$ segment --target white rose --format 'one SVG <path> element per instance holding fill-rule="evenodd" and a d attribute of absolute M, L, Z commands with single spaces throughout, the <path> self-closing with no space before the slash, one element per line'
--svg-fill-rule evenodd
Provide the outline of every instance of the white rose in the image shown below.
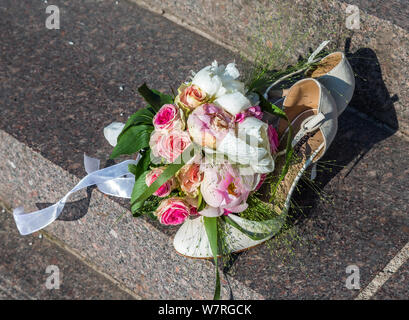
<path fill-rule="evenodd" d="M 274 171 L 274 160 L 270 152 L 270 148 L 267 131 L 269 126 L 264 122 L 254 117 L 248 117 L 243 122 L 238 124 L 237 135 L 234 131 L 230 131 L 220 143 L 217 148 L 216 152 L 224 154 L 232 161 L 241 165 L 250 166 L 255 173 L 268 173 Z"/>

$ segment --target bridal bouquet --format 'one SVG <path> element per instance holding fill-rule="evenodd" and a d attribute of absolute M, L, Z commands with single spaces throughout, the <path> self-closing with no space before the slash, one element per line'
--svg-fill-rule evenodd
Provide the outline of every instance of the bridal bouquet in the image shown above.
<path fill-rule="evenodd" d="M 163 94 L 143 84 L 138 90 L 148 104 L 131 115 L 126 123 L 113 122 L 103 130 L 105 137 L 114 148 L 111 154 L 112 159 L 125 155 L 136 155 L 136 160 L 127 160 L 110 167 L 99 169 L 99 160 L 85 156 L 84 163 L 88 175 L 57 203 L 47 208 L 26 214 L 21 207 L 14 210 L 14 218 L 21 234 L 28 234 L 44 228 L 59 216 L 70 194 L 95 183 L 101 192 L 115 196 L 129 198 L 133 216 L 147 215 L 164 225 L 179 226 L 173 243 L 177 252 L 187 257 L 214 259 L 216 267 L 216 282 L 215 299 L 220 297 L 220 281 L 217 263 L 219 257 L 245 250 L 260 244 L 277 234 L 284 225 L 294 190 L 307 169 L 311 167 L 311 179 L 315 178 L 317 161 L 322 157 L 334 138 L 338 124 L 337 119 L 351 100 L 355 83 L 353 72 L 344 54 L 340 51 L 315 59 L 319 52 L 327 45 L 327 41 L 320 45 L 307 61 L 293 70 L 279 73 L 281 77 L 274 82 L 263 79 L 264 71 L 250 83 L 239 81 L 240 74 L 235 64 L 220 65 L 215 61 L 190 77 L 189 81 L 182 83 L 174 95 Z M 296 74 L 302 78 L 289 88 L 272 89 Z"/>
<path fill-rule="evenodd" d="M 197 216 L 214 217 L 243 212 L 249 208 L 247 201 L 249 195 L 259 189 L 267 174 L 274 170 L 274 160 L 278 147 L 278 135 L 273 126 L 263 121 L 263 113 L 258 96 L 246 96 L 244 84 L 237 80 L 239 73 L 234 63 L 219 66 L 216 62 L 195 74 L 190 82 L 181 84 L 176 97 L 168 96 L 142 86 L 139 91 L 147 99 L 148 107 L 139 110 L 129 118 L 126 124 L 114 123 L 104 129 L 106 139 L 115 147 L 110 158 L 125 154 L 140 153 L 141 157 L 137 165 L 130 165 L 129 170 L 135 175 L 135 183 L 131 200 L 131 207 L 133 214 L 151 213 L 161 223 L 167 225 L 180 225 L 188 218 Z M 157 209 L 152 207 L 151 203 L 158 203 Z"/>
<path fill-rule="evenodd" d="M 248 248 L 249 243 L 235 243 L 246 241 L 240 214 L 262 210 L 261 201 L 249 200 L 254 197 L 267 177 L 275 168 L 275 160 L 279 146 L 278 135 L 272 124 L 268 124 L 267 119 L 274 114 L 286 119 L 282 110 L 267 102 L 262 95 L 247 92 L 244 83 L 238 80 L 240 73 L 233 62 L 224 67 L 215 61 L 192 76 L 191 81 L 181 84 L 175 97 L 152 90 L 145 85 L 139 88 L 139 92 L 146 100 L 148 105 L 134 113 L 125 124 L 115 122 L 104 129 L 104 135 L 114 148 L 110 158 L 115 158 L 123 154 L 131 155 L 138 152 L 140 156 L 138 163 L 129 165 L 129 171 L 136 177 L 131 197 L 131 211 L 136 216 L 147 214 L 165 225 L 184 225 L 175 237 L 175 247 L 178 252 L 187 256 L 199 258 L 217 257 L 220 253 L 221 223 L 226 224 L 236 229 L 235 233 L 244 233 L 242 237 L 232 237 L 231 228 L 227 230 L 228 234 L 222 240 L 226 253 Z M 264 233 L 261 238 L 250 242 L 250 247 L 258 240 L 265 239 L 269 235 Z M 265 233 L 266 225 L 262 224 L 256 229 Z M 250 241 L 254 232 L 254 226 L 250 226 Z"/>

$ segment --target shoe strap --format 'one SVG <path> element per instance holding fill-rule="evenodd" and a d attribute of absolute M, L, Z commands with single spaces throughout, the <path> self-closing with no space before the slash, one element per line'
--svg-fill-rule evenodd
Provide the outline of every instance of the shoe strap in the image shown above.
<path fill-rule="evenodd" d="M 316 130 L 324 123 L 325 119 L 325 115 L 322 113 L 317 113 L 319 114 L 310 117 L 304 120 L 299 131 L 297 133 L 293 139 L 292 144 L 293 147 L 307 134 Z"/>
<path fill-rule="evenodd" d="M 324 41 L 318 46 L 318 47 L 310 56 L 308 59 L 307 63 L 309 64 L 313 63 L 316 56 L 328 45 L 330 41 L 328 40 Z"/>

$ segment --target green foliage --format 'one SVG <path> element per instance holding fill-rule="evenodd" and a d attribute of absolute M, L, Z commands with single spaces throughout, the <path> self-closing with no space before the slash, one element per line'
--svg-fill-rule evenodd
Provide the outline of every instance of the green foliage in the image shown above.
<path fill-rule="evenodd" d="M 145 215 L 149 216 L 149 217 L 154 220 L 158 218 L 153 214 L 156 210 L 160 203 L 163 199 L 152 195 L 147 199 L 141 207 L 136 210 L 139 211 L 132 214 L 135 216 L 140 216 Z"/>
<path fill-rule="evenodd" d="M 143 183 L 138 180 L 145 174 L 143 174 L 136 180 L 131 200 L 131 208 L 132 212 L 133 212 L 143 206 L 144 202 L 161 186 L 165 183 L 177 173 L 185 164 L 184 160 L 188 160 L 188 156 L 192 157 L 191 152 L 193 148 L 192 144 L 186 148 L 182 154 L 171 164 L 169 164 L 159 177 L 148 187 L 146 186 L 144 177 Z"/>
<path fill-rule="evenodd" d="M 289 127 L 288 132 L 286 144 L 285 163 L 280 174 L 278 179 L 275 183 L 271 185 L 271 193 L 270 202 L 273 201 L 279 185 L 285 177 L 288 171 L 293 157 L 294 151 L 292 145 L 293 133 L 292 127 L 285 112 L 273 104 L 268 101 L 259 93 L 260 102 L 260 106 L 263 110 L 271 113 L 287 121 Z"/>
<path fill-rule="evenodd" d="M 133 126 L 144 125 L 148 125 L 153 127 L 153 118 L 155 114 L 155 113 L 151 107 L 147 107 L 147 108 L 140 109 L 130 116 L 118 138 L 120 138 L 129 128 Z"/>
<path fill-rule="evenodd" d="M 249 196 L 247 200 L 248 208 L 240 214 L 241 217 L 249 220 L 256 221 L 263 221 L 271 219 L 277 217 L 278 213 L 273 210 L 272 205 L 263 201 L 259 198 L 260 194 L 254 193 Z"/>
<path fill-rule="evenodd" d="M 143 172 L 144 172 L 147 170 L 150 164 L 150 158 L 151 150 L 149 149 L 140 153 L 142 154 L 142 155 L 139 161 L 136 165 L 132 164 L 128 166 L 128 170 L 133 174 L 134 174 L 136 180 Z"/>
<path fill-rule="evenodd" d="M 121 155 L 130 155 L 139 151 L 142 149 L 149 147 L 149 142 L 151 134 L 153 130 L 153 126 L 149 125 L 138 125 L 134 126 L 131 126 L 118 137 L 117 145 L 116 145 L 111 154 L 110 158 L 113 159 Z"/>
<path fill-rule="evenodd" d="M 219 300 L 220 298 L 220 279 L 218 267 L 218 218 L 216 217 L 203 217 L 204 221 L 204 224 L 207 236 L 208 237 L 211 249 L 214 259 L 215 263 L 216 275 L 216 283 L 215 287 L 214 300 Z"/>
<path fill-rule="evenodd" d="M 152 109 L 153 108 L 148 107 L 137 111 L 129 118 L 119 136 L 118 135 L 117 144 L 111 154 L 110 158 L 113 159 L 121 155 L 125 154 L 129 155 L 149 147 L 149 142 L 150 136 L 153 130 L 153 118 L 155 114 Z"/>
<path fill-rule="evenodd" d="M 197 210 L 199 212 L 203 210 L 206 206 L 206 202 L 204 200 L 201 192 L 199 191 L 198 199 Z"/>
<path fill-rule="evenodd" d="M 154 110 L 156 112 L 165 104 L 173 104 L 174 101 L 172 96 L 165 94 L 163 94 L 156 90 L 148 88 L 148 87 L 145 82 L 141 87 L 138 88 L 138 91 L 141 95 Z"/>
<path fill-rule="evenodd" d="M 261 93 L 257 92 L 257 93 L 259 97 L 260 101 L 259 105 L 263 111 L 270 113 L 279 117 L 287 121 L 288 121 L 288 119 L 286 113 L 281 109 L 272 103 L 271 103 L 265 99 L 263 95 Z"/>
<path fill-rule="evenodd" d="M 136 201 L 145 190 L 146 190 L 147 186 L 145 180 L 147 175 L 149 171 L 145 171 L 139 175 L 140 176 L 136 178 L 131 197 L 131 209 L 133 216 L 138 216 L 142 215 L 137 211 L 144 205 L 144 201 Z"/>
<path fill-rule="evenodd" d="M 110 157 L 112 159 L 124 154 L 129 155 L 149 147 L 150 136 L 154 128 L 153 125 L 153 119 L 156 113 L 164 104 L 173 103 L 173 98 L 169 95 L 161 93 L 157 90 L 151 89 L 145 83 L 137 89 L 142 96 L 148 103 L 148 107 L 138 110 L 132 115 L 131 115 L 117 139 L 117 144 L 113 150 Z"/>

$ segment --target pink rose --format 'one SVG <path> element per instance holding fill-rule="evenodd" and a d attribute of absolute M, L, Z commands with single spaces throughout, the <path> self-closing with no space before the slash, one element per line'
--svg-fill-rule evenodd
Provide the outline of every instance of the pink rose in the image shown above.
<path fill-rule="evenodd" d="M 185 131 L 178 130 L 166 131 L 160 131 L 154 130 L 150 138 L 150 142 L 149 142 L 151 150 L 154 156 L 163 158 L 169 163 L 173 163 L 178 156 L 191 144 L 191 140 L 189 134 Z"/>
<path fill-rule="evenodd" d="M 257 119 L 261 120 L 263 116 L 263 112 L 261 111 L 261 107 L 259 106 L 254 106 L 247 109 L 247 110 L 250 115 L 257 118 Z"/>
<path fill-rule="evenodd" d="M 268 136 L 270 145 L 270 149 L 272 154 L 276 153 L 278 150 L 279 142 L 278 135 L 274 127 L 270 124 L 269 126 L 268 124 Z"/>
<path fill-rule="evenodd" d="M 196 108 L 190 115 L 187 121 L 188 130 L 194 142 L 195 142 L 201 146 L 215 149 L 217 144 L 223 140 L 229 130 L 233 130 L 234 124 L 233 117 L 220 107 L 210 104 L 205 104 Z"/>
<path fill-rule="evenodd" d="M 197 86 L 195 85 L 187 85 L 183 84 L 178 90 L 179 93 L 175 100 L 176 103 L 187 109 L 192 110 L 196 108 L 200 105 L 204 103 L 206 99 L 206 93 Z"/>
<path fill-rule="evenodd" d="M 156 210 L 155 213 L 160 223 L 167 225 L 177 225 L 183 223 L 190 214 L 195 214 L 196 208 L 191 207 L 188 203 L 181 198 L 170 198 L 162 201 Z"/>
<path fill-rule="evenodd" d="M 247 117 L 245 112 L 241 112 L 235 115 L 235 122 L 241 123 L 242 122 L 243 122 L 246 117 Z"/>
<path fill-rule="evenodd" d="M 200 184 L 203 178 L 203 174 L 200 170 L 200 165 L 196 163 L 192 163 L 194 164 L 189 164 L 182 167 L 177 174 L 177 178 L 179 182 L 181 190 L 191 197 L 195 197 L 198 195 L 199 189 Z"/>
<path fill-rule="evenodd" d="M 176 185 L 176 181 L 172 178 L 162 185 L 158 190 L 153 193 L 156 196 L 160 197 L 164 197 L 168 196 L 175 187 Z M 164 169 L 164 167 L 158 167 L 160 168 L 155 168 L 150 171 L 146 176 L 145 181 L 147 186 L 149 186 L 163 173 Z"/>
<path fill-rule="evenodd" d="M 171 104 L 164 104 L 161 108 L 153 118 L 153 123 L 156 130 L 171 130 L 175 129 L 184 130 L 184 123 L 182 117 L 181 110 L 177 107 Z"/>
<path fill-rule="evenodd" d="M 196 216 L 199 215 L 199 214 L 196 207 L 191 207 L 190 211 L 190 215 L 192 216 Z"/>
<path fill-rule="evenodd" d="M 236 122 L 240 123 L 244 121 L 245 118 L 250 117 L 254 117 L 262 121 L 263 113 L 260 106 L 253 106 L 235 115 L 235 122 Z"/>

